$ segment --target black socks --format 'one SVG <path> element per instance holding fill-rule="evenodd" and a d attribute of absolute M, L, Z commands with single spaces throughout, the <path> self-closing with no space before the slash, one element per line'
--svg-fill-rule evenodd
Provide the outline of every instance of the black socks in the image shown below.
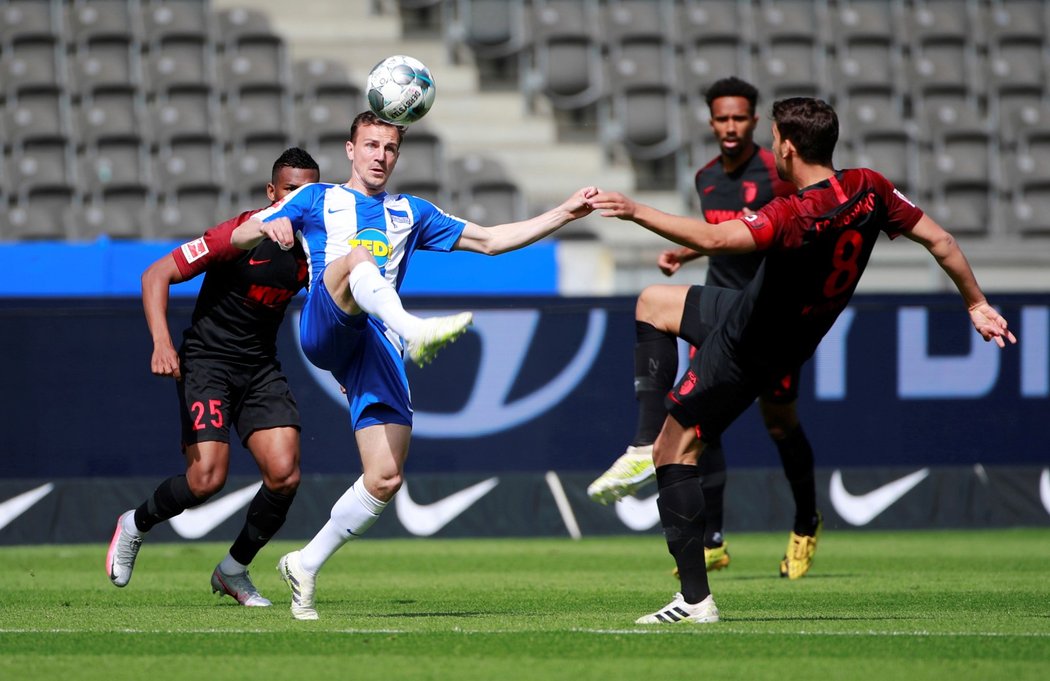
<path fill-rule="evenodd" d="M 295 494 L 286 495 L 272 491 L 264 485 L 260 489 L 248 507 L 247 520 L 239 535 L 231 547 L 230 556 L 240 564 L 249 565 L 260 550 L 284 524 L 289 509 L 294 499 Z"/>
<path fill-rule="evenodd" d="M 200 505 L 206 501 L 208 497 L 197 497 L 191 492 L 185 474 L 168 478 L 161 483 L 149 499 L 136 509 L 134 519 L 139 531 L 146 532 L 156 525 L 177 515 L 184 510 Z"/>
<path fill-rule="evenodd" d="M 675 335 L 662 332 L 646 322 L 636 321 L 636 343 L 634 351 L 634 388 L 639 407 L 636 432 L 631 445 L 651 445 L 658 435 L 666 417 L 665 396 L 673 387 L 678 367 L 677 341 Z"/>
<path fill-rule="evenodd" d="M 798 426 L 782 439 L 775 440 L 786 476 L 789 482 L 796 507 L 796 514 L 794 524 L 794 533 L 802 535 L 813 536 L 817 522 L 816 491 L 814 475 L 814 461 L 812 448 L 801 426 Z"/>
<path fill-rule="evenodd" d="M 680 464 L 669 464 L 655 468 L 659 492 L 658 505 L 662 525 L 669 551 L 676 561 L 681 581 L 681 593 L 687 603 L 698 603 L 710 595 L 703 544 L 704 526 L 704 499 L 696 466 Z"/>

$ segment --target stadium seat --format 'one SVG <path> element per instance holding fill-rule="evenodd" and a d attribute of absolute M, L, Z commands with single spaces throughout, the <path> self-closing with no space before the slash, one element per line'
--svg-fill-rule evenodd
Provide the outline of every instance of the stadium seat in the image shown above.
<path fill-rule="evenodd" d="M 122 137 L 103 138 L 86 147 L 81 154 L 79 167 L 84 189 L 88 195 L 99 195 L 109 188 L 130 185 L 149 184 L 153 178 L 152 159 L 148 145 L 142 138 L 129 134 Z"/>
<path fill-rule="evenodd" d="M 534 9 L 532 49 L 524 54 L 525 65 L 522 69 L 522 86 L 529 102 L 538 94 L 546 96 L 555 108 L 565 110 L 582 109 L 594 105 L 605 92 L 602 44 L 595 28 L 599 26 L 597 4 L 592 0 L 577 2 L 566 0 L 543 0 L 535 3 Z"/>
<path fill-rule="evenodd" d="M 190 238 L 199 235 L 209 228 L 229 217 L 229 200 L 221 185 L 200 182 L 180 187 L 175 191 L 167 191 L 160 206 L 160 217 L 156 224 L 159 230 L 158 237 L 179 239 Z"/>
<path fill-rule="evenodd" d="M 3 75 L 0 85 L 8 97 L 25 89 L 64 87 L 66 82 L 65 73 L 65 55 L 62 43 L 53 36 L 17 36 L 4 47 L 0 60 L 0 71 Z"/>
<path fill-rule="evenodd" d="M 46 186 L 32 187 L 20 192 L 16 201 L 7 214 L 3 238 L 13 240 L 67 240 L 72 236 L 77 210 L 77 195 L 72 185 L 51 184 Z"/>
<path fill-rule="evenodd" d="M 838 91 L 840 99 L 837 109 L 840 125 L 840 139 L 850 140 L 855 137 L 882 132 L 892 133 L 908 129 L 909 124 L 903 111 L 903 97 L 889 86 L 857 86 Z"/>
<path fill-rule="evenodd" d="M 274 85 L 287 85 L 289 75 L 287 59 L 283 42 L 277 37 L 268 38 L 259 36 L 242 37 L 235 46 L 228 47 L 222 56 L 220 73 L 222 86 L 227 90 L 242 89 L 246 87 Z"/>
<path fill-rule="evenodd" d="M 210 43 L 201 36 L 180 36 L 176 35 L 159 39 L 151 44 L 148 59 L 148 68 L 149 80 L 143 85 L 149 93 L 166 93 L 169 89 L 187 86 L 200 87 L 210 87 L 216 82 L 214 56 L 214 51 Z"/>
<path fill-rule="evenodd" d="M 78 109 L 77 126 L 79 141 L 81 145 L 91 146 L 102 140 L 114 138 L 123 138 L 129 135 L 139 137 L 148 135 L 146 124 L 145 99 L 137 90 L 130 88 L 125 89 L 109 89 L 93 93 L 82 100 Z"/>
<path fill-rule="evenodd" d="M 755 0 L 753 4 L 753 18 L 756 40 L 760 45 L 768 41 L 801 40 L 822 44 L 826 42 L 827 20 L 825 13 L 826 3 L 809 0 Z"/>
<path fill-rule="evenodd" d="M 265 189 L 270 180 L 273 163 L 284 151 L 293 145 L 289 137 L 281 136 L 263 137 L 259 136 L 236 144 L 227 155 L 227 185 L 239 210 L 262 207 L 269 204 L 265 197 Z"/>
<path fill-rule="evenodd" d="M 994 40 L 989 45 L 989 54 L 987 74 L 987 80 L 990 90 L 1015 87 L 1022 88 L 1045 89 L 1047 82 L 1047 49 L 1042 39 L 1010 37 L 1000 40 Z"/>
<path fill-rule="evenodd" d="M 148 39 L 153 42 L 173 37 L 190 37 L 207 42 L 211 40 L 211 27 L 214 21 L 211 11 L 211 0 L 148 0 L 148 5 L 142 0 L 145 17 L 145 27 Z"/>
<path fill-rule="evenodd" d="M 332 135 L 341 135 L 348 139 L 350 125 L 354 117 L 364 109 L 366 105 L 363 92 L 354 85 L 346 85 L 343 91 L 332 88 L 326 89 L 313 96 L 296 104 L 296 120 L 301 139 L 310 140 Z"/>
<path fill-rule="evenodd" d="M 140 43 L 144 38 L 143 16 L 138 3 L 133 0 L 74 0 L 68 11 L 71 37 L 73 42 L 81 42 L 99 38 L 120 38 L 131 42 Z"/>
<path fill-rule="evenodd" d="M 948 133 L 973 132 L 979 134 L 984 134 L 990 131 L 990 121 L 982 110 L 979 98 L 965 88 L 958 86 L 928 84 L 913 101 L 914 116 L 919 126 L 920 134 L 923 139 L 928 141 L 938 135 Z"/>
<path fill-rule="evenodd" d="M 837 43 L 837 54 L 835 59 L 831 61 L 830 75 L 836 94 L 841 95 L 846 89 L 871 87 L 876 88 L 886 88 L 896 91 L 903 91 L 904 81 L 901 71 L 900 46 L 889 39 L 865 36 L 842 39 Z"/>
<path fill-rule="evenodd" d="M 713 82 L 730 74 L 748 80 L 752 77 L 749 44 L 735 36 L 719 36 L 696 41 L 691 41 L 684 44 L 680 68 L 680 78 L 681 88 L 687 98 L 700 97 L 701 101 L 705 92 Z M 708 115 L 705 104 L 702 111 L 693 112 L 706 123 Z"/>
<path fill-rule="evenodd" d="M 738 39 L 749 44 L 752 38 L 750 27 L 751 23 L 745 12 L 746 4 L 735 0 L 684 0 L 676 9 L 674 23 L 676 39 L 682 44 L 700 44 L 711 39 L 723 40 L 731 38 Z"/>
<path fill-rule="evenodd" d="M 525 200 L 520 188 L 515 184 L 506 180 L 491 180 L 491 181 L 475 183 L 459 194 L 455 213 L 460 217 L 480 225 L 490 226 L 514 222 L 525 218 Z"/>
<path fill-rule="evenodd" d="M 157 220 L 155 198 L 146 184 L 127 183 L 104 188 L 92 197 L 76 226 L 76 238 L 84 240 L 92 240 L 101 235 L 117 238 L 135 239 L 140 238 L 148 239 L 155 238 L 154 227 Z"/>
<path fill-rule="evenodd" d="M 908 27 L 913 41 L 922 42 L 928 39 L 938 40 L 963 41 L 973 40 L 978 34 L 981 27 L 975 25 L 974 4 L 971 0 L 912 0 L 909 10 L 905 12 L 904 25 Z"/>
<path fill-rule="evenodd" d="M 156 145 L 161 146 L 181 137 L 213 136 L 219 134 L 219 106 L 218 99 L 211 89 L 205 86 L 187 86 L 169 90 L 154 101 L 152 109 L 153 133 Z"/>
<path fill-rule="evenodd" d="M 27 39 L 43 38 L 61 42 L 63 31 L 61 6 L 50 0 L 11 0 L 0 7 L 0 44 L 5 45 Z"/>
<path fill-rule="evenodd" d="M 984 22 L 990 43 L 1016 39 L 1021 40 L 1044 40 L 1047 34 L 1047 11 L 1045 0 L 991 0 L 986 22 Z"/>
<path fill-rule="evenodd" d="M 903 192 L 914 194 L 917 161 L 916 156 L 917 151 L 911 135 L 905 130 L 873 132 L 853 137 L 854 166 L 872 168 L 881 173 Z"/>
<path fill-rule="evenodd" d="M 322 58 L 309 58 L 295 61 L 292 66 L 294 94 L 297 98 L 306 99 L 319 93 L 331 90 L 341 91 L 350 88 L 362 89 L 351 81 L 345 64 L 341 61 Z"/>
<path fill-rule="evenodd" d="M 993 124 L 998 130 L 1001 143 L 1008 147 L 1012 146 L 1029 130 L 1042 127 L 1050 127 L 1050 107 L 1042 88 L 998 87 L 989 99 Z"/>
<path fill-rule="evenodd" d="M 9 190 L 12 195 L 17 195 L 35 187 L 46 186 L 76 186 L 75 157 L 73 146 L 66 137 L 35 139 L 13 147 L 10 156 L 10 161 L 6 166 Z"/>
<path fill-rule="evenodd" d="M 678 72 L 674 44 L 660 36 L 649 37 L 633 36 L 609 43 L 607 61 L 609 65 L 609 89 L 614 92 L 638 85 L 652 85 L 656 84 L 673 87 L 677 84 Z"/>
<path fill-rule="evenodd" d="M 994 227 L 996 203 L 991 185 L 987 182 L 951 180 L 935 185 L 929 210 L 933 218 L 940 224 L 954 234 L 973 236 L 986 234 Z"/>
<path fill-rule="evenodd" d="M 524 0 L 451 0 L 445 4 L 452 11 L 446 25 L 446 39 L 450 41 L 454 57 L 456 46 L 461 45 L 469 49 L 477 59 L 488 60 L 505 58 L 519 53 L 524 47 L 528 38 L 527 6 Z"/>
<path fill-rule="evenodd" d="M 313 156 L 319 167 L 320 176 L 324 181 L 340 183 L 346 181 L 350 172 L 350 162 L 346 154 L 346 145 L 349 135 L 348 129 L 335 133 L 331 133 L 304 140 L 302 144 L 307 151 Z M 394 172 L 395 178 L 402 169 L 400 162 Z"/>
<path fill-rule="evenodd" d="M 991 139 L 989 135 L 978 130 L 961 129 L 944 131 L 935 134 L 932 141 L 932 148 L 927 152 L 923 152 L 923 172 L 919 175 L 930 187 L 946 183 L 991 185 L 995 177 L 996 164 L 993 160 Z"/>
<path fill-rule="evenodd" d="M 902 2 L 898 0 L 839 0 L 830 4 L 829 33 L 832 41 L 839 45 L 854 41 L 884 43 L 895 43 L 906 42 L 906 36 L 900 36 Z"/>
<path fill-rule="evenodd" d="M 70 85 L 74 90 L 82 95 L 89 94 L 97 90 L 109 88 L 137 88 L 141 82 L 140 63 L 138 44 L 122 37 L 99 37 L 78 43 L 70 61 L 71 72 Z"/>
<path fill-rule="evenodd" d="M 763 42 L 760 46 L 755 75 L 760 92 L 770 101 L 789 96 L 805 96 L 826 97 L 826 79 L 824 44 L 810 37 L 789 37 Z"/>
<path fill-rule="evenodd" d="M 225 106 L 226 116 L 226 137 L 228 142 L 235 145 L 255 137 L 290 137 L 293 133 L 291 98 L 282 86 L 275 84 L 266 86 L 252 86 L 228 94 Z"/>
<path fill-rule="evenodd" d="M 929 86 L 952 86 L 962 88 L 969 88 L 979 83 L 975 80 L 976 72 L 973 63 L 973 51 L 969 49 L 966 37 L 937 35 L 916 41 L 912 46 L 911 63 L 911 71 L 908 75 L 913 91 L 918 92 Z"/>
<path fill-rule="evenodd" d="M 603 34 L 607 43 L 612 45 L 625 40 L 640 39 L 672 40 L 671 4 L 663 2 L 652 2 L 645 0 L 609 0 L 601 7 Z"/>
<path fill-rule="evenodd" d="M 224 157 L 221 145 L 215 138 L 203 135 L 192 137 L 184 137 L 173 139 L 158 150 L 155 165 L 158 175 L 159 184 L 167 191 L 177 190 L 182 187 L 200 184 L 220 184 L 224 179 Z"/>
<path fill-rule="evenodd" d="M 1020 139 L 1016 151 L 1002 154 L 1001 159 L 1002 177 L 1005 186 L 1014 187 L 1027 182 L 1050 182 L 1050 128 L 1030 132 Z"/>
<path fill-rule="evenodd" d="M 1003 221 L 1005 230 L 1010 233 L 1025 236 L 1050 236 L 1050 179 L 1033 179 L 1021 183 L 1016 186 L 1007 204 Z"/>
<path fill-rule="evenodd" d="M 630 85 L 616 91 L 611 98 L 611 112 L 602 119 L 603 130 L 602 135 L 606 145 L 621 144 L 632 159 L 647 161 L 667 158 L 675 153 L 682 144 L 681 123 L 678 92 L 672 87 L 658 83 Z"/>
<path fill-rule="evenodd" d="M 237 48 L 242 42 L 258 40 L 262 42 L 280 42 L 280 38 L 272 29 L 268 15 L 263 11 L 246 7 L 234 7 L 216 12 L 217 28 L 216 40 L 222 44 L 227 50 Z"/>
<path fill-rule="evenodd" d="M 67 137 L 72 135 L 70 97 L 65 91 L 55 87 L 43 87 L 22 92 L 8 99 L 4 110 L 4 145 L 19 145 L 32 140 L 44 138 Z"/>
<path fill-rule="evenodd" d="M 447 171 L 442 140 L 436 133 L 416 123 L 406 134 L 402 142 L 396 167 L 390 180 L 392 191 L 404 193 L 414 193 L 408 190 L 409 185 L 416 187 L 433 185 L 439 194 L 444 192 L 447 184 Z"/>

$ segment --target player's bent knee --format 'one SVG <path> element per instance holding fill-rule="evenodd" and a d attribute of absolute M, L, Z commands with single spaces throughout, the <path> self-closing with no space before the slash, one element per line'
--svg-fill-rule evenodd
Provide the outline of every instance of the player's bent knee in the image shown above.
<path fill-rule="evenodd" d="M 187 475 L 187 482 L 191 492 L 195 497 L 205 499 L 213 496 L 223 489 L 226 481 L 226 477 L 225 473 L 214 472 L 209 474 Z"/>
<path fill-rule="evenodd" d="M 403 483 L 403 476 L 396 474 L 388 477 L 381 477 L 370 481 L 366 479 L 366 488 L 371 495 L 383 502 L 389 501 L 399 490 Z"/>

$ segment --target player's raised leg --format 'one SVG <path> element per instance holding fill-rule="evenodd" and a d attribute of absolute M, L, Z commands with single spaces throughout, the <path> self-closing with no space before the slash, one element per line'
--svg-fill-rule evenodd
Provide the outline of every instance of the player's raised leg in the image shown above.
<path fill-rule="evenodd" d="M 639 297 L 636 309 L 636 342 L 634 352 L 634 386 L 638 409 L 636 430 L 629 446 L 610 468 L 590 484 L 587 491 L 591 499 L 602 504 L 612 503 L 625 496 L 632 495 L 655 478 L 652 460 L 652 446 L 666 416 L 665 396 L 672 387 L 678 370 L 678 350 L 676 334 L 679 327 L 682 307 L 688 287 L 670 286 L 652 286 L 645 289 Z M 678 319 L 674 319 L 671 309 L 677 309 Z"/>

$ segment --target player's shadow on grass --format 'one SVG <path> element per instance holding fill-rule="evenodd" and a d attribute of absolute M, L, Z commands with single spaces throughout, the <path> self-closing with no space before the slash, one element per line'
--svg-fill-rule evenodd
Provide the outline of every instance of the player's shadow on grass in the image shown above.
<path fill-rule="evenodd" d="M 399 619 L 397 618 L 440 618 L 445 617 L 472 618 L 495 615 L 500 613 L 492 612 L 488 613 L 482 612 L 405 612 L 401 613 L 369 614 L 370 617 Z"/>
<path fill-rule="evenodd" d="M 721 622 L 789 622 L 793 621 L 806 622 L 835 621 L 883 621 L 906 620 L 936 619 L 932 616 L 920 616 L 916 615 L 900 616 L 887 616 L 794 616 L 772 617 L 721 617 Z"/>
<path fill-rule="evenodd" d="M 782 581 L 786 583 L 791 581 L 775 573 L 767 575 L 741 575 L 737 576 L 728 574 L 719 573 L 719 579 L 727 581 Z M 853 573 L 820 573 L 818 574 L 808 574 L 801 580 L 808 581 L 812 580 L 856 578 L 864 575 Z"/>

